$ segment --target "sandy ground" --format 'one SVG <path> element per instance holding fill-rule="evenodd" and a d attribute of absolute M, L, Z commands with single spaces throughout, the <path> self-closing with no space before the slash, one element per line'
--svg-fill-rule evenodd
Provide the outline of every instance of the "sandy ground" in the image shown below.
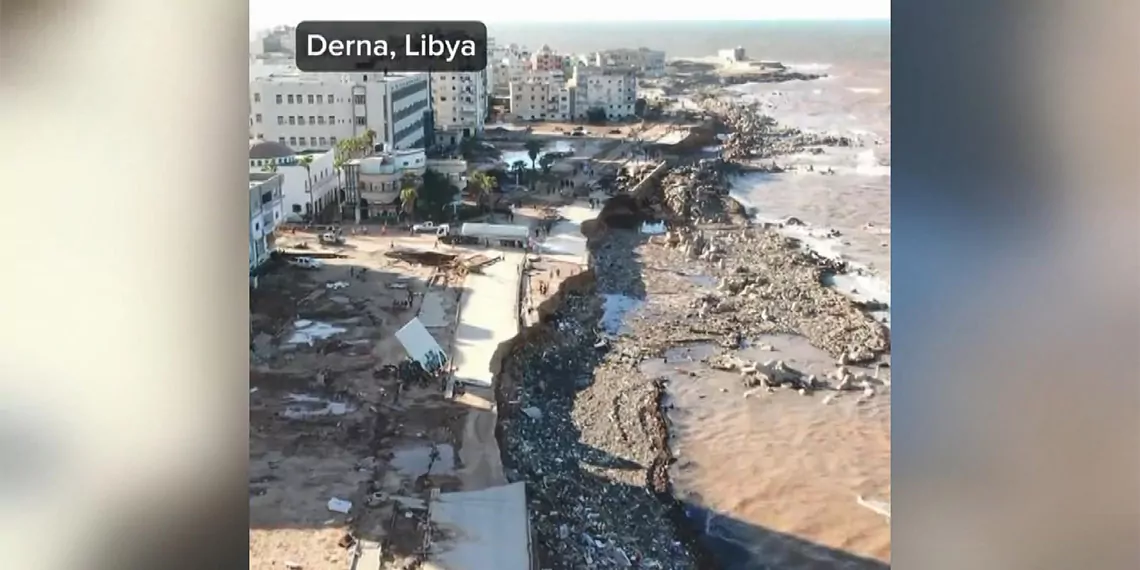
<path fill-rule="evenodd" d="M 361 539 L 415 543 L 415 537 L 390 537 L 385 529 L 393 511 L 391 503 L 364 507 L 372 492 L 413 495 L 428 485 L 455 490 L 460 484 L 453 471 L 465 407 L 443 398 L 440 386 L 413 386 L 400 391 L 394 378 L 378 378 L 376 372 L 383 365 L 398 363 L 404 355 L 392 333 L 416 315 L 436 326 L 429 329 L 444 348 L 450 346 L 454 325 L 456 280 L 432 268 L 391 260 L 383 255 L 393 245 L 431 248 L 432 238 L 374 236 L 350 238 L 346 248 L 336 248 L 345 258 L 324 260 L 324 266 L 314 271 L 278 266 L 261 278 L 259 289 L 251 294 L 252 356 L 250 386 L 250 568 L 282 568 L 287 561 L 307 569 L 347 567 L 350 552 L 337 542 L 349 532 Z M 349 516 L 328 510 L 328 501 L 333 497 L 353 502 Z M 315 243 L 311 235 L 285 235 L 282 246 L 304 240 Z M 406 300 L 412 292 L 411 307 L 393 307 L 393 300 Z M 366 268 L 365 277 L 351 277 L 351 273 Z M 439 459 L 430 460 L 433 444 L 439 452 Z"/>

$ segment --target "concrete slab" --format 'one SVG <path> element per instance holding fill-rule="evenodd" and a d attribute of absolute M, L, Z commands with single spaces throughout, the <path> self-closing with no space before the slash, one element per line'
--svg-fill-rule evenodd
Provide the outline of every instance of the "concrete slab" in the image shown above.
<path fill-rule="evenodd" d="M 424 296 L 418 317 L 425 327 L 432 328 L 436 328 L 448 326 L 451 322 L 451 317 L 445 309 L 445 301 L 442 293 L 437 291 L 430 291 Z"/>
<path fill-rule="evenodd" d="M 588 263 L 588 252 L 586 244 L 586 238 L 581 232 L 581 224 L 585 221 L 595 218 L 599 212 L 586 206 L 578 205 L 569 205 L 558 209 L 559 214 L 566 219 L 555 224 L 548 235 L 539 246 L 539 250 L 542 254 L 553 257 L 561 261 L 582 264 Z"/>
<path fill-rule="evenodd" d="M 519 482 L 483 490 L 441 494 L 436 502 L 431 505 L 431 519 L 449 539 L 433 546 L 433 551 L 422 567 L 433 570 L 530 570 L 530 536 L 524 483 Z"/>
<path fill-rule="evenodd" d="M 460 322 L 456 329 L 454 355 L 452 361 L 456 369 L 454 375 L 454 381 L 488 388 L 492 387 L 491 359 L 498 346 L 518 334 L 518 302 L 521 265 L 524 260 L 524 254 L 515 252 L 505 252 L 503 261 L 486 266 L 481 273 L 473 273 L 466 276 L 465 292 L 460 303 Z"/>

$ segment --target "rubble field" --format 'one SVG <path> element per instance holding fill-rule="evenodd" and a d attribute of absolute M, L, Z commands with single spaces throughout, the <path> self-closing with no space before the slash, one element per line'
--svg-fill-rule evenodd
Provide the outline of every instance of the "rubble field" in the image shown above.
<path fill-rule="evenodd" d="M 744 388 L 760 391 L 786 390 L 824 398 L 851 391 L 872 399 L 877 391 L 889 390 L 889 375 L 877 371 L 889 366 L 889 330 L 849 299 L 822 284 L 827 275 L 844 271 L 844 264 L 814 255 L 770 226 L 752 226 L 727 191 L 734 163 L 715 159 L 680 164 L 637 196 L 609 201 L 590 231 L 590 271 L 541 307 L 540 314 L 508 353 L 499 385 L 500 443 L 508 479 L 527 481 L 532 520 L 542 568 L 717 568 L 672 492 L 668 467 L 676 460 L 669 448 L 665 378 L 648 373 L 647 361 L 660 362 L 672 348 L 710 345 L 717 349 L 705 359 L 710 367 L 739 374 Z M 801 337 L 834 359 L 834 372 L 818 376 L 803 373 L 778 360 L 758 362 L 741 358 L 739 350 L 775 335 Z M 812 144 L 844 144 L 819 135 L 791 133 L 776 126 L 759 135 L 739 135 L 729 139 L 742 156 L 776 156 Z M 665 220 L 670 230 L 658 236 L 638 233 L 636 220 Z M 618 177 L 627 188 L 647 172 L 645 168 Z M 741 129 L 751 125 L 739 117 L 723 119 Z M 876 368 L 874 377 L 861 372 Z"/>
<path fill-rule="evenodd" d="M 431 237 L 351 236 L 344 247 L 319 248 L 314 236 L 301 233 L 278 240 L 286 249 L 306 240 L 309 248 L 293 252 L 320 260 L 319 269 L 301 269 L 276 260 L 251 293 L 250 426 L 250 567 L 260 569 L 348 569 L 355 544 L 364 539 L 386 545 L 393 568 L 402 567 L 401 557 L 412 559 L 422 541 L 423 525 L 392 525 L 399 504 L 394 497 L 418 497 L 433 487 L 446 491 L 457 489 L 456 460 L 466 406 L 445 399 L 439 384 L 421 370 L 410 370 L 393 332 L 417 315 L 444 346 L 453 337 L 459 280 L 446 266 L 433 266 L 389 255 L 404 248 L 433 249 Z"/>

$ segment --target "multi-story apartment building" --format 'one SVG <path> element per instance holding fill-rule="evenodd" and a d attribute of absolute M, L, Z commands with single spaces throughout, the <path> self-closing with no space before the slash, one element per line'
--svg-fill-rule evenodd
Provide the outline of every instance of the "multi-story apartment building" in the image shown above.
<path fill-rule="evenodd" d="M 608 120 L 619 120 L 633 116 L 637 97 L 637 78 L 631 71 L 615 71 L 601 67 L 580 65 L 575 67 L 570 86 L 574 88 L 575 94 L 572 118 L 582 119 L 587 117 L 591 109 L 600 109 L 605 111 Z"/>
<path fill-rule="evenodd" d="M 548 71 L 546 72 L 532 72 L 521 76 L 509 84 L 510 102 L 510 113 L 517 120 L 532 121 L 565 120 L 572 115 L 572 92 L 568 90 L 562 71 Z"/>
<path fill-rule="evenodd" d="M 393 73 L 313 74 L 293 70 L 250 79 L 250 123 L 251 139 L 273 141 L 298 149 L 329 149 L 336 145 L 337 141 L 364 134 L 370 130 L 376 133 L 375 143 L 390 149 L 422 148 L 426 142 L 431 121 L 431 93 L 428 73 Z"/>
<path fill-rule="evenodd" d="M 251 172 L 249 176 L 248 194 L 250 210 L 249 243 L 249 268 L 251 272 L 267 261 L 275 248 L 274 233 L 277 226 L 282 220 L 282 189 L 283 175 L 275 173 Z"/>
<path fill-rule="evenodd" d="M 497 95 L 509 95 L 510 82 L 519 80 L 531 71 L 531 52 L 525 48 L 512 43 L 506 46 L 498 47 L 491 54 L 488 65 L 492 69 L 491 80 L 492 92 Z"/>
<path fill-rule="evenodd" d="M 465 138 L 478 135 L 483 131 L 487 114 L 487 106 L 488 102 L 486 76 L 486 72 L 433 72 L 431 76 L 431 92 L 436 144 L 453 145 Z"/>
<path fill-rule="evenodd" d="M 539 50 L 531 55 L 530 62 L 530 68 L 535 71 L 543 72 L 547 71 L 562 70 L 563 57 L 555 52 L 547 45 L 542 45 Z"/>
<path fill-rule="evenodd" d="M 593 64 L 600 67 L 611 67 L 631 70 L 651 76 L 658 76 L 663 74 L 665 70 L 665 52 L 642 47 L 635 49 L 623 48 L 607 50 L 594 53 Z"/>

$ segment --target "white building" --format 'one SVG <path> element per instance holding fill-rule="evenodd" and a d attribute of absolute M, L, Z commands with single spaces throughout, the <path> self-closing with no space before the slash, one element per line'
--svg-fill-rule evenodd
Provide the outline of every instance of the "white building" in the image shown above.
<path fill-rule="evenodd" d="M 432 105 L 436 144 L 453 145 L 465 138 L 478 135 L 483 131 L 488 110 L 487 81 L 485 72 L 436 72 L 431 74 L 431 83 Z"/>
<path fill-rule="evenodd" d="M 282 219 L 282 189 L 283 175 L 274 173 L 250 172 L 248 191 L 250 211 L 249 242 L 249 268 L 251 272 L 267 261 L 275 248 L 274 232 Z"/>
<path fill-rule="evenodd" d="M 400 208 L 399 197 L 405 175 L 420 177 L 429 169 L 445 176 L 452 184 L 461 189 L 466 185 L 467 162 L 461 159 L 428 159 L 423 149 L 412 149 L 377 153 L 368 157 L 350 160 L 346 165 L 346 180 L 350 190 L 358 190 L 361 198 L 361 218 L 374 218 L 394 214 Z"/>
<path fill-rule="evenodd" d="M 567 87 L 562 71 L 548 71 L 544 72 L 530 72 L 509 83 L 510 111 L 515 120 L 532 121 L 554 121 L 565 120 L 572 116 L 573 102 L 573 92 Z"/>
<path fill-rule="evenodd" d="M 575 88 L 575 93 L 572 118 L 577 119 L 585 119 L 591 109 L 603 109 L 608 120 L 618 120 L 634 116 L 635 104 L 638 94 L 637 78 L 632 71 L 617 71 L 595 66 L 579 66 L 574 67 L 574 75 L 569 85 Z"/>
<path fill-rule="evenodd" d="M 724 64 L 732 64 L 747 61 L 745 49 L 739 46 L 732 49 L 723 49 L 718 51 L 718 57 Z"/>
<path fill-rule="evenodd" d="M 334 147 L 337 141 L 361 135 L 372 129 L 376 134 L 376 143 L 390 149 L 423 148 L 425 141 L 425 114 L 430 112 L 431 100 L 428 73 L 403 73 L 399 74 L 367 73 L 340 74 L 306 73 L 294 70 L 250 79 L 250 120 L 251 138 L 277 142 L 293 148 L 322 150 Z"/>
<path fill-rule="evenodd" d="M 532 70 L 531 59 L 531 52 L 524 47 L 514 44 L 510 44 L 506 46 L 497 47 L 490 54 L 488 66 L 492 68 L 492 92 L 499 95 L 508 95 L 511 82 L 520 80 Z"/>
<path fill-rule="evenodd" d="M 607 50 L 595 53 L 594 58 L 594 64 L 603 67 L 626 68 L 651 76 L 658 76 L 665 73 L 666 52 L 641 47 L 636 49 L 623 48 Z"/>
<path fill-rule="evenodd" d="M 313 211 L 320 212 L 344 199 L 344 195 L 336 193 L 339 186 L 334 166 L 334 151 L 296 152 L 287 146 L 273 141 L 251 141 L 249 149 L 249 165 L 251 176 L 255 173 L 277 173 L 281 178 L 281 210 L 283 219 L 290 221 L 300 221 L 309 216 Z M 307 157 L 310 161 L 307 168 L 303 165 Z"/>

